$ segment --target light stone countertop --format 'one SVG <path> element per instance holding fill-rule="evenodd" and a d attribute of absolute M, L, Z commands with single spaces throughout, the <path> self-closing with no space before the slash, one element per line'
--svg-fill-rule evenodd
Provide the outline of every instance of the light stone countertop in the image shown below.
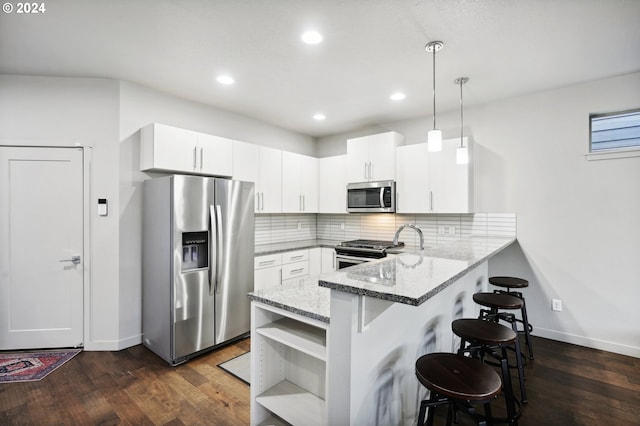
<path fill-rule="evenodd" d="M 330 319 L 330 289 L 417 306 L 434 296 L 467 272 L 516 241 L 513 237 L 472 237 L 461 241 L 445 243 L 427 247 L 422 252 L 406 250 L 379 260 L 318 276 L 308 277 L 273 288 L 256 291 L 248 294 L 251 300 L 263 303 L 327 323 Z"/>
<path fill-rule="evenodd" d="M 311 276 L 292 282 L 287 282 L 279 286 L 252 292 L 247 295 L 253 301 L 260 302 L 327 323 L 329 323 L 330 313 L 330 289 L 318 286 L 318 276 Z"/>
<path fill-rule="evenodd" d="M 256 245 L 254 251 L 256 256 L 280 253 L 294 250 L 298 250 L 322 247 L 333 248 L 340 243 L 340 241 L 317 239 L 313 239 L 311 240 L 304 240 L 288 242 L 268 244 Z"/>
<path fill-rule="evenodd" d="M 466 273 L 492 256 L 516 241 L 515 238 L 495 237 L 486 237 L 472 237 L 459 241 L 440 244 L 426 248 L 422 251 L 405 251 L 393 256 L 322 275 L 318 285 L 332 289 L 416 306 L 421 304 L 441 291 Z"/>

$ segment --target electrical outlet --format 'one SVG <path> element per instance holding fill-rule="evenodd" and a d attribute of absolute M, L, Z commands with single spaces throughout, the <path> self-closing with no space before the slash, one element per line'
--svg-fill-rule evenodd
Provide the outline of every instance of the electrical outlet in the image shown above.
<path fill-rule="evenodd" d="M 297 229 L 300 230 L 302 229 L 302 224 L 300 223 L 298 223 Z"/>
<path fill-rule="evenodd" d="M 448 234 L 451 235 L 456 235 L 454 234 L 456 233 L 455 226 L 450 226 L 448 230 Z"/>
<path fill-rule="evenodd" d="M 439 226 L 438 229 L 438 234 L 441 235 L 445 235 L 445 226 Z"/>
<path fill-rule="evenodd" d="M 562 311 L 562 301 L 559 299 L 552 299 L 552 310 L 555 311 Z"/>
<path fill-rule="evenodd" d="M 340 229 L 343 230 L 345 230 L 345 224 L 343 223 L 340 224 Z"/>

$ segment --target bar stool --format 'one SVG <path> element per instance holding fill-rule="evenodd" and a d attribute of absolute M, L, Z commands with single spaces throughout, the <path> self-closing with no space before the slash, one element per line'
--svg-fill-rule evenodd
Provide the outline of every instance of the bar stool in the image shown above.
<path fill-rule="evenodd" d="M 514 395 L 507 352 L 508 347 L 513 346 L 516 353 L 516 367 L 518 371 L 521 397 L 523 403 L 527 403 L 527 398 L 524 383 L 524 372 L 516 331 L 497 323 L 481 319 L 459 319 L 452 322 L 452 332 L 462 339 L 458 353 L 462 355 L 468 353 L 473 357 L 484 361 L 487 354 L 498 362 L 501 370 L 507 413 L 507 421 L 511 424 L 517 424 L 517 418 L 521 412 L 521 405 Z"/>
<path fill-rule="evenodd" d="M 521 309 L 521 315 L 522 319 L 517 319 L 517 321 L 523 324 L 523 330 L 518 332 L 525 334 L 525 339 L 527 346 L 529 355 L 529 359 L 534 360 L 533 349 L 530 334 L 533 330 L 533 327 L 529 324 L 526 307 L 526 302 L 522 292 L 516 290 L 528 287 L 528 280 L 516 277 L 504 276 L 489 277 L 489 283 L 495 286 L 506 289 L 507 290 L 499 289 L 494 290 L 494 293 L 501 294 L 508 294 L 518 297 L 523 300 L 523 305 Z"/>
<path fill-rule="evenodd" d="M 482 292 L 473 294 L 473 302 L 490 309 L 481 309 L 479 318 L 486 319 L 496 322 L 502 320 L 510 323 L 514 332 L 521 333 L 518 329 L 517 324 L 519 321 L 514 314 L 506 311 L 520 310 L 522 312 L 524 305 L 524 301 L 519 297 L 506 293 L 496 293 Z M 532 359 L 532 355 L 530 342 L 530 338 L 528 330 L 529 326 L 527 322 L 524 326 L 525 340 L 529 349 L 530 359 Z"/>
<path fill-rule="evenodd" d="M 447 425 L 451 425 L 454 404 L 465 407 L 465 412 L 478 421 L 478 425 L 492 425 L 493 421 L 490 404 L 500 392 L 502 387 L 502 381 L 499 375 L 490 367 L 475 359 L 450 353 L 432 353 L 421 356 L 416 362 L 415 368 L 418 381 L 430 391 L 430 399 L 421 401 L 418 419 L 418 425 L 423 425 L 428 407 L 427 425 L 433 425 L 435 407 L 448 404 Z M 484 415 L 477 414 L 471 403 L 484 404 Z"/>

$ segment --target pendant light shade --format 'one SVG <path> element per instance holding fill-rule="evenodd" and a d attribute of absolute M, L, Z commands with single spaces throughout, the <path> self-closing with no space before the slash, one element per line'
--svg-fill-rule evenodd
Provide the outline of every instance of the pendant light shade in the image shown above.
<path fill-rule="evenodd" d="M 433 54 L 433 129 L 428 132 L 428 151 L 433 152 L 442 151 L 442 134 L 440 130 L 436 128 L 436 99 L 435 76 L 436 67 L 435 62 L 436 52 L 443 48 L 443 42 L 439 41 L 432 41 L 425 46 L 425 50 Z"/>
<path fill-rule="evenodd" d="M 460 145 L 456 151 L 456 163 L 461 165 L 469 163 L 469 154 L 468 145 L 466 148 L 464 145 L 463 132 L 464 127 L 463 114 L 463 104 L 462 89 L 462 85 L 469 81 L 469 78 L 465 77 L 461 77 L 454 80 L 454 83 L 460 86 L 460 127 Z"/>

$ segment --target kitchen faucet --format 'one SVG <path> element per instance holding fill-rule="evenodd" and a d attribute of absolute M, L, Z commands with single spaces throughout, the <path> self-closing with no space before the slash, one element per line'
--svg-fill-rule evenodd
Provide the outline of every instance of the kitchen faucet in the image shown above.
<path fill-rule="evenodd" d="M 411 228 L 415 230 L 418 234 L 420 238 L 420 250 L 424 250 L 424 242 L 423 233 L 420 228 L 419 228 L 412 224 L 404 224 L 399 227 L 395 233 L 393 241 L 393 244 L 397 246 L 398 242 L 399 235 L 404 228 Z"/>

